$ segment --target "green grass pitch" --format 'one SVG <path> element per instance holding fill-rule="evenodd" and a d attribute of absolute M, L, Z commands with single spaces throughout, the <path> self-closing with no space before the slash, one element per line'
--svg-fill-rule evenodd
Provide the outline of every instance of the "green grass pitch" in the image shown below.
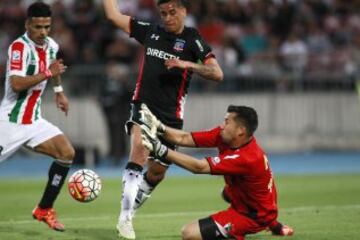
<path fill-rule="evenodd" d="M 31 212 L 43 189 L 44 181 L 32 180 L 0 179 L 0 240 L 7 240 L 56 240 L 104 240 L 117 239 L 115 227 L 120 206 L 120 176 L 119 179 L 103 179 L 103 189 L 99 198 L 92 203 L 79 203 L 72 199 L 64 188 L 55 206 L 60 219 L 68 229 L 62 233 L 50 230 L 42 223 L 32 220 Z M 291 175 L 277 176 L 277 182 L 280 213 L 279 220 L 295 228 L 295 236 L 281 239 L 306 240 L 353 240 L 360 239 L 360 174 L 351 174 L 349 175 Z M 224 209 L 226 205 L 219 196 L 224 182 L 221 177 L 201 176 L 195 176 L 189 177 L 169 177 L 162 183 L 147 203 L 138 212 L 134 222 L 137 239 L 156 240 L 171 240 L 180 239 L 180 230 L 182 225 L 192 220 L 204 217 L 216 210 Z M 279 239 L 265 232 L 246 237 L 251 240 L 270 239 Z"/>

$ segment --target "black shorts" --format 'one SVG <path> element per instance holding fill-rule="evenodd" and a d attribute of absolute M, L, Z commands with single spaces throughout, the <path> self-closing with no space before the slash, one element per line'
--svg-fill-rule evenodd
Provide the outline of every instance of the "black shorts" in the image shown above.
<path fill-rule="evenodd" d="M 227 239 L 219 229 L 215 222 L 211 217 L 206 217 L 208 218 L 200 219 L 199 222 L 199 226 L 201 235 L 203 240 L 218 240 Z"/>
<path fill-rule="evenodd" d="M 125 129 L 128 136 L 131 132 L 131 128 L 134 123 L 136 123 L 140 124 L 141 122 L 139 121 L 140 115 L 139 111 L 141 110 L 141 103 L 137 102 L 131 104 L 130 116 L 129 120 L 125 123 Z M 150 110 L 161 122 L 167 126 L 169 126 L 176 129 L 182 129 L 183 125 L 182 121 L 180 122 L 174 115 L 174 119 L 165 118 L 161 117 L 163 116 L 150 106 L 147 106 Z M 158 159 L 154 158 L 154 156 L 150 155 L 148 160 L 154 160 L 165 166 L 168 166 L 173 164 L 164 158 Z M 178 149 L 176 145 L 170 143 L 160 136 L 159 137 L 160 142 L 172 150 L 174 150 Z"/>

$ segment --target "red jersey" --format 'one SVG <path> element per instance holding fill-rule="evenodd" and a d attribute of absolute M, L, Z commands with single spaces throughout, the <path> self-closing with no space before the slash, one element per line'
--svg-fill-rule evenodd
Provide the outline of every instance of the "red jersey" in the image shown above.
<path fill-rule="evenodd" d="M 206 157 L 211 169 L 211 174 L 218 175 L 223 175 L 226 183 L 225 190 L 231 201 L 231 206 L 239 213 L 248 216 L 261 224 L 266 224 L 270 221 L 274 220 L 277 216 L 277 195 L 273 175 L 266 156 L 263 151 L 257 143 L 254 136 L 248 144 L 234 150 L 224 143 L 220 135 L 221 129 L 218 127 L 211 130 L 191 133 L 197 147 L 217 147 L 219 150 L 219 155 L 215 157 Z"/>

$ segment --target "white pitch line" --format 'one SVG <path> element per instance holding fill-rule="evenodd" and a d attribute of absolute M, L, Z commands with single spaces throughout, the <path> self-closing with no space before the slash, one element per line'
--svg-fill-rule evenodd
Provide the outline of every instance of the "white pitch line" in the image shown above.
<path fill-rule="evenodd" d="M 325 210 L 344 209 L 344 210 L 351 209 L 360 209 L 360 204 L 353 204 L 349 205 L 339 205 L 341 206 L 336 205 L 332 205 L 316 206 L 308 206 L 289 208 L 285 208 L 281 209 L 280 207 L 279 211 L 280 213 L 283 212 L 306 212 L 318 210 Z"/>
<path fill-rule="evenodd" d="M 338 206 L 334 205 L 316 206 L 308 206 L 289 208 L 284 208 L 279 210 L 281 214 L 281 212 L 289 213 L 292 212 L 306 212 L 318 210 L 323 210 L 346 209 L 360 209 L 360 204 L 356 204 L 352 205 L 346 205 Z M 196 216 L 203 215 L 205 216 L 211 214 L 209 213 L 220 211 L 218 210 L 208 211 L 204 211 L 178 212 L 156 213 L 146 214 L 142 214 L 136 215 L 136 218 L 163 218 L 181 216 Z M 114 219 L 115 220 L 117 219 L 109 216 L 98 216 L 96 217 L 90 217 L 68 218 L 61 218 L 63 222 L 76 221 L 102 220 Z M 0 221 L 0 226 L 20 224 L 30 224 L 34 223 L 34 220 L 9 220 L 7 221 Z"/>

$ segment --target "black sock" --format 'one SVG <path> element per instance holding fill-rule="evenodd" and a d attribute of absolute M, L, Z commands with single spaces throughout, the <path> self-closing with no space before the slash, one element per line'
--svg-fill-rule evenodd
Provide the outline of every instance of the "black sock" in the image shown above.
<path fill-rule="evenodd" d="M 128 162 L 125 168 L 126 169 L 130 169 L 135 171 L 142 172 L 143 168 L 142 166 L 136 163 L 132 162 Z"/>
<path fill-rule="evenodd" d="M 279 235 L 281 234 L 281 232 L 283 225 L 280 223 L 276 221 L 277 222 L 272 223 L 269 227 L 270 229 L 274 234 Z"/>
<path fill-rule="evenodd" d="M 54 161 L 50 167 L 49 169 L 48 176 L 48 181 L 46 187 L 39 205 L 40 208 L 51 208 L 58 195 L 65 180 L 69 170 L 69 166 L 63 166 Z"/>

